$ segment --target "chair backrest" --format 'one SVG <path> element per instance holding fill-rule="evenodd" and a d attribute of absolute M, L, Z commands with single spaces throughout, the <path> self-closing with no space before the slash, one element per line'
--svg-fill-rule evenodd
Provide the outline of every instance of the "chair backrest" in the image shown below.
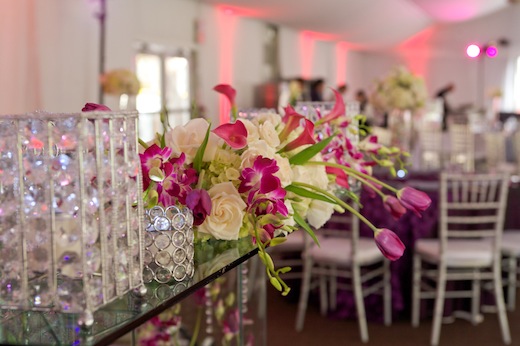
<path fill-rule="evenodd" d="M 357 258 L 358 254 L 359 228 L 359 218 L 356 217 L 346 210 L 343 214 L 334 214 L 330 219 L 324 226 L 324 227 L 316 232 L 322 237 L 347 238 L 351 238 L 352 250 L 351 254 L 353 259 Z M 359 210 L 359 207 L 353 203 L 351 205 L 354 209 Z"/>
<path fill-rule="evenodd" d="M 440 197 L 440 227 L 441 251 L 445 250 L 449 238 L 490 238 L 494 243 L 494 249 L 498 251 L 502 234 L 507 200 L 509 176 L 507 173 L 493 174 L 471 174 L 449 173 L 443 172 L 441 176 Z"/>
<path fill-rule="evenodd" d="M 465 172 L 474 172 L 474 159 L 475 153 L 474 135 L 471 131 L 470 127 L 466 124 L 451 124 L 449 128 L 451 160 L 452 164 L 460 165 Z"/>
<path fill-rule="evenodd" d="M 513 147 L 514 155 L 517 167 L 517 172 L 519 172 L 520 174 L 520 129 L 513 134 Z"/>
<path fill-rule="evenodd" d="M 488 169 L 492 169 L 496 167 L 500 164 L 506 162 L 506 138 L 503 132 L 489 132 L 484 134 L 486 157 L 486 164 Z"/>

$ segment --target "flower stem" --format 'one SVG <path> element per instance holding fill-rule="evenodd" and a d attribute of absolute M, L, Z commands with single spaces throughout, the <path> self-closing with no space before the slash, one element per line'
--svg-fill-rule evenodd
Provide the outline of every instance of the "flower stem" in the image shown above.
<path fill-rule="evenodd" d="M 347 210 L 366 224 L 372 231 L 376 232 L 379 229 L 376 227 L 357 210 L 333 194 L 321 189 L 309 184 L 305 183 L 297 182 L 293 182 L 292 185 L 310 189 L 322 194 L 331 199 L 335 202 L 342 207 Z"/>
<path fill-rule="evenodd" d="M 149 147 L 148 144 L 141 139 L 139 137 L 138 142 L 145 150 Z"/>
<path fill-rule="evenodd" d="M 193 334 L 191 338 L 189 346 L 193 346 L 196 344 L 198 337 L 198 336 L 200 329 L 202 314 L 202 309 L 199 307 L 198 306 L 197 312 L 196 323 L 194 329 Z"/>
<path fill-rule="evenodd" d="M 369 180 L 381 185 L 387 189 L 395 193 L 397 192 L 397 189 L 396 189 L 390 185 L 383 182 L 367 174 L 358 171 L 352 168 L 348 167 L 339 164 L 328 162 L 324 162 L 310 161 L 305 164 L 308 165 L 327 166 L 341 169 L 348 173 L 349 173 L 359 179 L 359 177 Z"/>

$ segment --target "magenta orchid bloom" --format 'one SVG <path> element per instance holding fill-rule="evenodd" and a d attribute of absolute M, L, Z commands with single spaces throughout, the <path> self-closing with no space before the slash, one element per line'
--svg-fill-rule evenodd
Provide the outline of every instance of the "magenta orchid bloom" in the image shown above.
<path fill-rule="evenodd" d="M 333 89 L 331 90 L 334 92 L 335 100 L 335 104 L 333 108 L 330 113 L 329 113 L 324 117 L 318 121 L 319 124 L 328 123 L 345 114 L 345 110 L 346 108 L 342 96 L 337 90 Z"/>
<path fill-rule="evenodd" d="M 157 190 L 159 197 L 159 202 L 163 205 L 174 205 L 177 200 L 182 204 L 186 204 L 186 198 L 188 193 L 192 190 L 190 185 L 197 183 L 198 179 L 196 170 L 190 167 L 184 168 L 185 155 L 182 153 L 177 162 L 168 162 L 164 164 L 164 173 L 165 177 L 162 182 L 157 182 Z"/>
<path fill-rule="evenodd" d="M 398 259 L 404 254 L 405 246 L 397 235 L 392 231 L 388 229 L 384 228 L 385 229 L 379 229 L 375 232 L 374 237 L 377 246 L 383 255 L 390 260 L 394 261 Z"/>
<path fill-rule="evenodd" d="M 82 108 L 82 112 L 101 111 L 111 111 L 111 109 L 105 105 L 93 103 L 86 103 L 84 107 Z"/>
<path fill-rule="evenodd" d="M 244 124 L 239 120 L 234 123 L 230 123 L 224 124 L 219 126 L 212 131 L 221 138 L 230 146 L 234 149 L 240 149 L 244 148 L 247 144 L 247 139 L 248 133 L 246 128 Z"/>
<path fill-rule="evenodd" d="M 397 197 L 401 203 L 405 208 L 414 212 L 418 217 L 422 217 L 420 212 L 428 209 L 431 204 L 431 200 L 429 196 L 425 193 L 411 187 L 404 187 L 396 193 Z"/>
<path fill-rule="evenodd" d="M 308 119 L 304 119 L 305 125 L 303 131 L 296 139 L 289 143 L 281 150 L 282 152 L 286 151 L 290 151 L 295 149 L 303 145 L 310 144 L 315 144 L 316 142 L 314 138 L 314 123 Z"/>
<path fill-rule="evenodd" d="M 282 120 L 285 124 L 285 126 L 281 133 L 280 132 L 279 138 L 281 142 L 285 140 L 290 133 L 295 129 L 300 126 L 300 124 L 301 120 L 305 118 L 304 116 L 296 112 L 293 107 L 289 105 L 290 106 L 284 107 L 285 115 Z"/>
<path fill-rule="evenodd" d="M 211 198 L 206 190 L 200 189 L 195 189 L 188 193 L 186 199 L 186 206 L 193 211 L 194 221 L 194 225 L 197 226 L 201 225 L 209 214 L 211 213 L 212 205 Z"/>
<path fill-rule="evenodd" d="M 147 190 L 149 185 L 152 180 L 154 180 L 153 175 L 158 173 L 158 170 L 163 170 L 164 163 L 168 161 L 170 156 L 172 152 L 172 148 L 167 148 L 161 149 L 158 145 L 154 144 L 149 147 L 141 154 L 139 154 L 143 173 L 143 189 Z M 150 171 L 152 171 L 152 178 L 150 175 Z"/>
<path fill-rule="evenodd" d="M 279 169 L 275 160 L 270 159 L 259 156 L 255 159 L 252 168 L 245 168 L 242 172 L 240 179 L 241 183 L 238 190 L 240 194 L 249 192 L 247 202 L 249 210 L 254 211 L 256 215 L 274 214 L 279 213 L 284 216 L 288 216 L 288 211 L 284 201 L 286 191 L 282 188 L 280 179 L 274 175 Z"/>
<path fill-rule="evenodd" d="M 388 195 L 386 195 L 383 200 L 384 202 L 384 206 L 387 211 L 391 213 L 392 217 L 396 220 L 400 219 L 406 212 L 406 208 L 402 206 L 402 205 L 396 197 Z"/>

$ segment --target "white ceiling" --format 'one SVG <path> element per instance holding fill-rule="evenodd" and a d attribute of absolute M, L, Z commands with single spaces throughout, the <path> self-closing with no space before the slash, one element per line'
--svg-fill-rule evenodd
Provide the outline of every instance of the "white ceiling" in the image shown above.
<path fill-rule="evenodd" d="M 508 0 L 201 0 L 206 3 L 225 6 L 238 15 L 252 17 L 301 30 L 307 30 L 322 34 L 324 38 L 346 41 L 354 46 L 362 48 L 376 48 L 389 47 L 399 43 L 433 24 L 447 22 L 459 22 L 474 19 L 485 15 L 503 8 L 508 5 Z"/>

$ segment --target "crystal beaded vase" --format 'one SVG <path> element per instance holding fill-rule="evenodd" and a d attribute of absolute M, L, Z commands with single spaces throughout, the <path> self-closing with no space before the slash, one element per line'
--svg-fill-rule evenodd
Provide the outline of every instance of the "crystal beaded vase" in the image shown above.
<path fill-rule="evenodd" d="M 170 206 L 166 208 L 160 206 L 156 206 L 145 210 L 145 218 L 146 230 L 144 236 L 144 261 L 143 278 L 145 283 L 156 281 L 160 283 L 179 282 L 192 278 L 194 273 L 194 245 L 193 216 L 191 210 L 185 207 L 181 208 L 174 206 Z"/>
<path fill-rule="evenodd" d="M 68 114 L 38 113 L 0 117 L 0 307 L 12 309 L 49 310 L 85 314 L 81 321 L 88 325 L 93 323 L 92 313 L 103 305 L 119 297 L 134 288 L 143 290 L 141 237 L 143 225 L 142 184 L 137 144 L 137 112 L 95 112 Z"/>

